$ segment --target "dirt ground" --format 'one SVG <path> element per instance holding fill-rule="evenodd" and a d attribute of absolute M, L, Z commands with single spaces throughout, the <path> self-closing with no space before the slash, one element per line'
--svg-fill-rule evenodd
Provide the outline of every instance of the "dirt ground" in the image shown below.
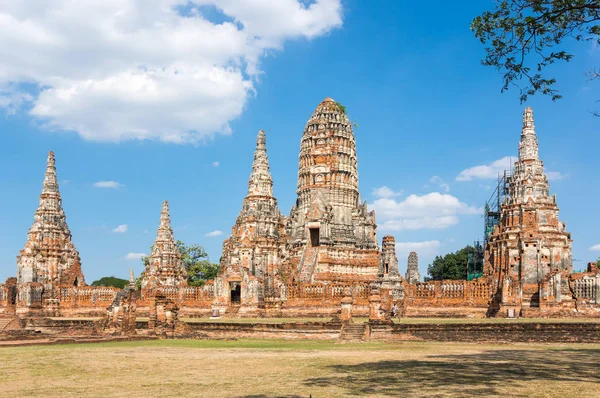
<path fill-rule="evenodd" d="M 513 345 L 426 343 L 373 343 L 339 344 L 327 341 L 287 341 L 265 340 L 222 341 L 187 340 L 164 340 L 112 343 L 0 348 L 0 395 L 19 397 L 35 396 L 56 397 L 175 397 L 346 397 L 350 396 L 403 397 L 507 396 L 522 397 L 600 397 L 600 345 L 547 345 L 517 344 Z"/>

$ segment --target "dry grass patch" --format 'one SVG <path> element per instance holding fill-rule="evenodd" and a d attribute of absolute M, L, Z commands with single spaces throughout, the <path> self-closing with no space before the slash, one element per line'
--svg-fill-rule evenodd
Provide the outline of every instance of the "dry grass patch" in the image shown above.
<path fill-rule="evenodd" d="M 596 396 L 600 390 L 600 345 L 493 345 L 425 343 L 393 343 L 337 344 L 327 341 L 294 341 L 260 340 L 228 341 L 171 340 L 79 345 L 64 345 L 8 348 L 0 349 L 5 360 L 0 363 L 0 390 L 7 396 L 45 396 L 128 397 L 135 396 L 280 397 L 336 397 L 359 396 L 392 397 L 516 396 L 521 397 L 565 397 Z"/>

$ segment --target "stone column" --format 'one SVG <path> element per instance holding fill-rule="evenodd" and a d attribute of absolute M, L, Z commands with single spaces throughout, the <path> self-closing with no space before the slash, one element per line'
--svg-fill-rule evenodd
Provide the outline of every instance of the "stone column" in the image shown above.
<path fill-rule="evenodd" d="M 369 322 L 375 322 L 382 321 L 382 315 L 380 310 L 381 308 L 381 297 L 376 289 L 369 297 Z"/>
<path fill-rule="evenodd" d="M 348 296 L 345 296 L 341 301 L 341 321 L 349 323 L 352 322 L 352 309 L 353 301 L 352 297 Z"/>

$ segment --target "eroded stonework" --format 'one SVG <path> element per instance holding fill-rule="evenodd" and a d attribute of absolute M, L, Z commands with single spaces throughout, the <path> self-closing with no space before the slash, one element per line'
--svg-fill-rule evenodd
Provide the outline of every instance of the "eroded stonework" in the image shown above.
<path fill-rule="evenodd" d="M 539 156 L 538 140 L 535 130 L 532 108 L 526 107 L 523 117 L 523 125 L 519 147 L 519 158 L 515 165 L 509 184 L 509 191 L 505 202 L 501 204 L 500 223 L 494 229 L 485 252 L 485 273 L 492 278 L 493 283 L 500 292 L 497 299 L 518 309 L 522 307 L 539 307 L 540 301 L 544 293 L 539 290 L 546 279 L 550 278 L 556 283 L 563 285 L 562 291 L 568 296 L 568 277 L 572 272 L 572 244 L 571 235 L 567 232 L 565 223 L 559 220 L 559 211 L 555 195 L 550 195 L 549 183 Z"/>
<path fill-rule="evenodd" d="M 358 182 L 356 143 L 351 123 L 342 107 L 331 98 L 327 98 L 318 106 L 306 125 L 301 141 L 299 161 L 297 200 L 290 214 L 291 255 L 293 263 L 298 272 L 300 282 L 327 281 L 371 281 L 377 277 L 379 262 L 375 215 L 373 211 L 368 211 L 366 202 L 361 204 Z"/>
<path fill-rule="evenodd" d="M 150 256 L 148 258 L 148 264 L 142 275 L 142 289 L 146 290 L 158 287 L 180 287 L 187 286 L 188 277 L 184 266 L 181 260 L 181 255 L 177 246 L 171 226 L 168 201 L 164 201 L 162 207 L 159 226 L 156 239 L 152 247 Z"/>
<path fill-rule="evenodd" d="M 414 284 L 420 281 L 420 275 L 418 267 L 418 256 L 416 252 L 411 252 L 408 257 L 407 266 L 407 271 L 405 277 L 406 281 L 410 284 Z"/>
<path fill-rule="evenodd" d="M 266 148 L 266 133 L 261 130 L 258 134 L 252 169 L 248 185 L 248 191 L 230 237 L 224 242 L 219 273 L 215 283 L 215 293 L 218 304 L 225 305 L 231 304 L 256 306 L 263 301 L 265 295 L 271 295 L 282 282 L 283 264 L 288 258 L 286 247 L 289 240 L 286 230 L 287 219 L 280 212 L 273 194 L 273 185 Z"/>
<path fill-rule="evenodd" d="M 34 222 L 28 233 L 27 240 L 24 248 L 17 258 L 17 281 L 20 285 L 30 283 L 41 283 L 46 290 L 59 285 L 85 286 L 79 254 L 72 241 L 72 236 L 66 222 L 66 216 L 62 206 L 62 202 L 57 179 L 54 152 L 48 153 L 46 172 L 38 207 L 34 215 Z"/>

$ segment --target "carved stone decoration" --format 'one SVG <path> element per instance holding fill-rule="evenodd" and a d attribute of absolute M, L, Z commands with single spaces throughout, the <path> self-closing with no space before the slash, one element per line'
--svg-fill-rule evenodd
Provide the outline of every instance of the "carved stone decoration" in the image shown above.
<path fill-rule="evenodd" d="M 19 285 L 30 283 L 40 283 L 44 285 L 46 291 L 51 291 L 53 287 L 57 287 L 61 285 L 76 286 L 85 286 L 79 254 L 72 241 L 72 235 L 67 225 L 66 218 L 59 189 L 55 164 L 55 157 L 53 152 L 49 152 L 45 177 L 38 207 L 34 215 L 34 222 L 29 230 L 25 247 L 21 250 L 17 259 L 17 280 Z"/>
<path fill-rule="evenodd" d="M 161 287 L 174 287 L 187 286 L 187 273 L 181 259 L 181 255 L 177 246 L 171 226 L 168 201 L 164 201 L 162 207 L 161 216 L 156 239 L 151 249 L 151 253 L 148 257 L 148 263 L 146 268 L 142 274 L 142 289 L 145 290 Z"/>
<path fill-rule="evenodd" d="M 380 261 L 376 233 L 375 212 L 369 212 L 365 204 L 361 204 L 358 186 L 358 178 L 356 142 L 350 121 L 340 105 L 330 97 L 319 104 L 307 123 L 301 139 L 298 170 L 297 201 L 290 214 L 289 232 L 292 240 L 291 259 L 297 266 L 299 281 L 308 282 L 333 280 L 340 281 L 372 281 L 376 278 Z"/>
<path fill-rule="evenodd" d="M 407 265 L 407 271 L 405 277 L 408 284 L 414 284 L 420 281 L 420 275 L 418 265 L 418 256 L 416 252 L 411 252 L 409 255 Z"/>
<path fill-rule="evenodd" d="M 262 305 L 265 296 L 270 297 L 275 296 L 280 282 L 279 272 L 286 254 L 286 245 L 289 240 L 286 233 L 287 218 L 281 215 L 276 199 L 273 195 L 273 183 L 266 148 L 266 133 L 261 130 L 258 134 L 253 163 L 248 185 L 248 192 L 230 236 L 223 244 L 221 262 L 217 279 L 215 296 L 217 306 L 239 305 L 243 307 L 243 311 L 251 312 L 257 310 L 259 304 Z"/>
<path fill-rule="evenodd" d="M 519 147 L 519 157 L 509 178 L 507 199 L 500 206 L 500 224 L 494 227 L 485 250 L 484 272 L 496 289 L 502 290 L 502 294 L 494 295 L 502 302 L 494 302 L 492 306 L 496 309 L 503 305 L 517 309 L 522 306 L 535 308 L 540 306 L 540 301 L 547 295 L 540 291 L 540 286 L 556 272 L 572 273 L 572 239 L 563 222 L 559 221 L 559 211 L 556 201 L 556 196 L 550 196 L 550 188 L 543 164 L 539 157 L 538 141 L 534 125 L 533 110 L 527 106 L 523 116 L 523 125 Z M 558 295 L 563 301 L 567 299 L 566 295 Z"/>

